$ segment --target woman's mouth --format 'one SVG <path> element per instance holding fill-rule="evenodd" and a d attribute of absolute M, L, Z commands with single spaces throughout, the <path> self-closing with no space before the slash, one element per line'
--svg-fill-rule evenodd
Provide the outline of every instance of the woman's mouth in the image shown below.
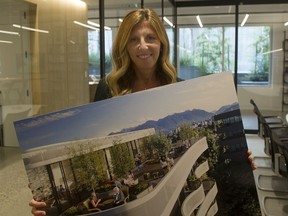
<path fill-rule="evenodd" d="M 146 59 L 150 57 L 152 55 L 150 54 L 140 54 L 142 55 L 138 55 L 138 58 L 142 59 Z"/>

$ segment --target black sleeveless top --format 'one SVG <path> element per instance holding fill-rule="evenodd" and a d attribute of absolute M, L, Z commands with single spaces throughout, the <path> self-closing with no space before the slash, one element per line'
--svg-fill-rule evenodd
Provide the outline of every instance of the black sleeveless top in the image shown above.
<path fill-rule="evenodd" d="M 101 78 L 96 89 L 95 97 L 94 98 L 94 102 L 104 100 L 112 97 L 112 95 L 109 87 L 104 77 L 102 80 Z M 183 81 L 182 79 L 178 78 L 177 77 L 177 82 Z"/>

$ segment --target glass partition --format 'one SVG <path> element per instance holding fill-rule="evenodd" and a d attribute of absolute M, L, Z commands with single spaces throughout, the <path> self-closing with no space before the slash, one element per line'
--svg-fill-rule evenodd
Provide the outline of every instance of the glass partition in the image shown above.
<path fill-rule="evenodd" d="M 1 13 L 0 30 L 0 104 L 2 107 L 2 120 L 1 125 L 3 129 L 1 137 L 3 137 L 5 146 L 19 146 L 14 129 L 13 122 L 20 119 L 65 108 L 79 105 L 89 102 L 89 95 L 87 65 L 88 59 L 87 26 L 85 26 L 87 19 L 87 6 L 84 2 L 75 0 L 27 1 L 12 1 L 2 1 L 0 9 Z"/>
<path fill-rule="evenodd" d="M 166 2 L 168 3 L 164 4 L 163 12 L 162 17 L 170 43 L 170 60 L 176 67 L 176 63 L 178 62 L 175 62 L 176 58 L 175 47 L 177 47 L 177 45 L 175 45 L 175 36 L 177 35 L 176 20 L 175 16 L 175 11 L 173 6 L 170 2 Z"/>
<path fill-rule="evenodd" d="M 18 146 L 16 135 L 13 126 L 15 120 L 84 104 L 93 101 L 97 85 L 100 78 L 100 61 L 105 62 L 105 74 L 110 73 L 111 67 L 110 55 L 113 39 L 123 17 L 130 11 L 141 6 L 152 8 L 161 16 L 164 12 L 170 20 L 172 14 L 171 10 L 172 6 L 168 1 L 143 1 L 131 2 L 124 0 L 117 2 L 111 0 L 103 1 L 104 7 L 104 44 L 101 44 L 99 26 L 100 22 L 99 1 L 59 0 L 44 1 L 40 0 L 32 0 L 26 1 L 13 0 L 1 2 L 1 11 L 0 32 L 0 87 L 1 123 L 3 130 L 1 137 L 12 139 L 1 141 L 1 145 Z M 100 47 L 105 46 L 105 59 L 100 59 Z M 172 27 L 166 25 L 169 36 L 173 42 Z M 171 48 L 171 56 L 173 56 L 173 48 Z"/>
<path fill-rule="evenodd" d="M 95 94 L 97 81 L 100 77 L 100 53 L 99 13 L 99 1 L 79 1 L 75 0 L 47 1 L 11 1 L 1 3 L 0 44 L 0 101 L 2 113 L 2 124 L 6 120 L 8 125 L 13 126 L 11 122 L 5 118 L 15 107 L 15 112 L 23 111 L 22 115 L 11 117 L 14 119 L 36 115 L 91 102 Z M 163 19 L 170 40 L 171 50 L 171 59 L 178 68 L 179 78 L 188 79 L 208 74 L 226 71 L 235 73 L 235 36 L 236 7 L 231 5 L 220 6 L 182 7 L 177 9 L 177 22 L 175 21 L 173 5 L 168 1 L 150 1 L 143 1 L 145 7 L 153 8 Z M 281 102 L 283 70 L 283 55 L 282 46 L 287 27 L 283 24 L 287 22 L 286 14 L 287 4 L 261 5 L 240 5 L 238 23 L 237 80 L 240 104 L 249 109 L 250 105 L 244 98 L 248 95 L 271 95 L 271 101 L 262 100 L 267 109 L 281 109 Z M 116 2 L 108 0 L 104 2 L 105 45 L 105 71 L 106 75 L 111 69 L 110 55 L 113 39 L 123 17 L 133 9 L 141 7 L 142 1 L 134 3 L 127 1 Z M 175 44 L 175 36 L 177 36 L 177 53 L 174 52 Z"/>
<path fill-rule="evenodd" d="M 238 73 L 239 99 L 243 107 L 248 106 L 250 98 L 253 98 L 261 109 L 262 110 L 276 110 L 281 111 L 282 105 L 284 103 L 284 98 L 280 95 L 284 96 L 283 87 L 285 84 L 283 74 L 284 69 L 283 66 L 284 63 L 283 58 L 284 54 L 283 49 L 283 42 L 286 37 L 287 26 L 284 25 L 288 20 L 287 14 L 288 4 L 264 4 L 260 5 L 239 5 L 239 37 L 238 41 L 239 45 L 238 54 Z"/>
<path fill-rule="evenodd" d="M 211 6 L 207 7 L 191 7 L 178 9 L 178 14 L 177 18 L 179 35 L 178 53 L 179 51 L 178 62 L 178 69 L 179 77 L 185 79 L 189 79 L 205 75 L 227 71 L 234 72 L 235 46 L 235 6 Z"/>
<path fill-rule="evenodd" d="M 276 110 L 280 111 L 285 106 L 284 98 L 278 95 L 285 95 L 283 88 L 283 41 L 286 37 L 287 25 L 287 4 L 266 4 L 248 5 L 242 4 L 236 7 L 232 5 L 216 6 L 202 6 L 206 4 L 199 1 L 199 6 L 186 6 L 198 3 L 189 1 L 185 2 L 181 1 L 181 7 L 177 7 L 178 52 L 178 72 L 180 77 L 184 79 L 194 78 L 200 76 L 227 71 L 237 74 L 235 81 L 237 88 L 240 105 L 242 109 L 251 110 L 251 105 L 248 99 L 253 98 L 257 100 L 262 108 L 268 110 Z M 265 99 L 269 96 L 269 100 Z M 180 5 L 179 1 L 176 2 Z"/>

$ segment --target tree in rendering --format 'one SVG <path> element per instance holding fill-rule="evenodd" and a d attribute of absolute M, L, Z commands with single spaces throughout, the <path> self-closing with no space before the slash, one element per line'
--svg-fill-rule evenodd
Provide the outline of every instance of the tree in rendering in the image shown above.
<path fill-rule="evenodd" d="M 133 169 L 135 166 L 135 162 L 134 157 L 127 144 L 125 143 L 121 143 L 121 140 L 114 140 L 113 143 L 113 147 L 110 148 L 111 161 L 112 165 L 112 174 L 118 177 L 126 177 L 127 174 L 129 170 Z"/>
<path fill-rule="evenodd" d="M 87 148 L 86 149 L 84 145 L 79 145 L 79 149 L 69 148 L 70 155 L 72 156 L 71 163 L 72 167 L 76 180 L 76 182 L 78 189 L 82 190 L 83 189 L 87 189 L 88 191 L 93 190 L 95 193 L 95 187 L 97 186 L 107 178 L 106 175 L 107 166 L 106 164 L 105 155 L 103 151 L 94 151 L 91 149 Z"/>

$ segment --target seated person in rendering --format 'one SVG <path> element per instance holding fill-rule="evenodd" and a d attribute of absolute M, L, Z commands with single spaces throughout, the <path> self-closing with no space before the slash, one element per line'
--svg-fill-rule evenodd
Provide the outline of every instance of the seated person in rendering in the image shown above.
<path fill-rule="evenodd" d="M 141 153 L 138 153 L 135 157 L 135 161 L 137 166 L 140 166 L 142 162 L 142 157 Z"/>
<path fill-rule="evenodd" d="M 98 199 L 96 193 L 94 192 L 92 192 L 89 199 L 90 199 L 89 206 L 89 208 L 93 209 L 94 208 L 99 208 L 99 204 L 101 200 L 102 199 Z"/>
<path fill-rule="evenodd" d="M 59 190 L 59 192 L 62 200 L 63 199 L 65 198 L 65 189 L 61 183 Z"/>
<path fill-rule="evenodd" d="M 160 160 L 161 166 L 162 168 L 166 168 L 168 165 L 166 159 L 167 158 L 161 157 Z"/>
<path fill-rule="evenodd" d="M 124 204 L 125 197 L 123 192 L 117 187 L 114 187 L 113 191 L 114 195 L 114 206 L 116 206 Z"/>
<path fill-rule="evenodd" d="M 126 179 L 124 179 L 124 183 L 130 187 L 137 184 L 137 183 L 134 178 L 134 175 L 131 170 L 130 170 L 128 174 Z"/>
<path fill-rule="evenodd" d="M 115 186 L 119 188 L 122 188 L 123 186 L 121 182 L 117 180 L 115 182 Z"/>
<path fill-rule="evenodd" d="M 171 168 L 174 164 L 174 162 L 173 158 L 168 158 L 170 157 L 166 156 L 166 161 L 169 168 Z"/>

